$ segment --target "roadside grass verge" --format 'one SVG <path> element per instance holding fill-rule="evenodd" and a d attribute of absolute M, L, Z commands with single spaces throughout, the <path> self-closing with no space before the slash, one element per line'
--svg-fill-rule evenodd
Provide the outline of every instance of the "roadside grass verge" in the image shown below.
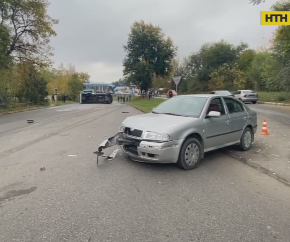
<path fill-rule="evenodd" d="M 157 106 L 163 102 L 165 101 L 165 99 L 155 98 L 154 98 L 150 100 L 148 98 L 136 97 L 135 97 L 131 100 L 133 101 L 128 102 L 127 104 L 140 110 L 146 113 L 151 112 L 153 108 Z"/>
<path fill-rule="evenodd" d="M 35 105 L 23 103 L 16 103 L 5 108 L 1 107 L 0 108 L 0 115 L 6 114 L 10 114 L 15 113 L 28 111 L 33 110 L 50 107 L 53 106 L 59 106 L 71 104 L 77 103 L 73 101 L 67 101 L 64 103 L 60 101 L 55 102 L 57 103 L 52 103 L 49 99 L 48 103 L 47 103 L 40 105 Z"/>
<path fill-rule="evenodd" d="M 74 104 L 78 102 L 74 101 L 66 101 L 65 103 L 61 101 L 57 101 L 56 103 L 50 103 L 50 106 L 61 106 L 70 104 Z"/>
<path fill-rule="evenodd" d="M 257 92 L 259 97 L 259 101 L 268 102 L 273 102 L 290 103 L 290 93 L 288 92 Z"/>
<path fill-rule="evenodd" d="M 19 112 L 23 112 L 31 110 L 39 109 L 41 108 L 50 107 L 47 105 L 29 105 L 25 106 L 18 106 L 14 107 L 0 108 L 0 115 L 7 114 L 15 113 Z"/>

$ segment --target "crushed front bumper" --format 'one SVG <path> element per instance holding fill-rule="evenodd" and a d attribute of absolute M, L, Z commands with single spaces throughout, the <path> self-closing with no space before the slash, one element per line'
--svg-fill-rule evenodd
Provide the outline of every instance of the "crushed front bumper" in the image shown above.
<path fill-rule="evenodd" d="M 118 134 L 104 141 L 99 145 L 98 152 L 99 156 L 103 154 L 103 150 L 107 148 L 112 146 L 117 145 L 121 146 L 123 150 L 132 160 L 140 162 L 157 163 L 176 163 L 178 159 L 180 150 L 183 140 L 178 140 L 166 142 L 158 143 L 160 142 L 152 142 L 146 141 L 130 138 L 119 132 Z"/>

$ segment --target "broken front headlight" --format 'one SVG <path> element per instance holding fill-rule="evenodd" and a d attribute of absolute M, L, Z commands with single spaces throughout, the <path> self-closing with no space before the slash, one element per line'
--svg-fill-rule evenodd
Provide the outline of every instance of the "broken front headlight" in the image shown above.
<path fill-rule="evenodd" d="M 153 132 L 144 132 L 142 136 L 142 139 L 147 140 L 156 141 L 160 141 L 164 142 L 169 141 L 170 138 L 168 134 L 159 133 Z"/>
<path fill-rule="evenodd" d="M 119 132 L 118 130 L 119 133 L 124 133 L 125 131 L 125 126 L 121 125 L 119 128 Z"/>

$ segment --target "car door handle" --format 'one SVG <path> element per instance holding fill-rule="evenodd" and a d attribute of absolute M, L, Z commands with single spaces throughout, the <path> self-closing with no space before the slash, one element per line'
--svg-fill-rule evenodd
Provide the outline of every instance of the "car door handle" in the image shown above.
<path fill-rule="evenodd" d="M 230 124 L 230 121 L 228 120 L 224 123 L 229 124 Z"/>

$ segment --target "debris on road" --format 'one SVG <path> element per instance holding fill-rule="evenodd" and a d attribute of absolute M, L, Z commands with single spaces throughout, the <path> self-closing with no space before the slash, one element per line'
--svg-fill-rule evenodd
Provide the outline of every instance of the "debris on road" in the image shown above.
<path fill-rule="evenodd" d="M 47 170 L 44 168 L 46 167 L 41 167 L 40 170 L 41 171 Z"/>
<path fill-rule="evenodd" d="M 68 155 L 68 157 L 76 157 L 78 155 Z"/>
<path fill-rule="evenodd" d="M 27 120 L 27 123 L 34 123 L 34 120 Z"/>
<path fill-rule="evenodd" d="M 112 160 L 112 159 L 116 157 L 117 153 L 119 150 L 120 149 L 116 149 L 109 157 L 108 155 L 108 159 Z"/>

